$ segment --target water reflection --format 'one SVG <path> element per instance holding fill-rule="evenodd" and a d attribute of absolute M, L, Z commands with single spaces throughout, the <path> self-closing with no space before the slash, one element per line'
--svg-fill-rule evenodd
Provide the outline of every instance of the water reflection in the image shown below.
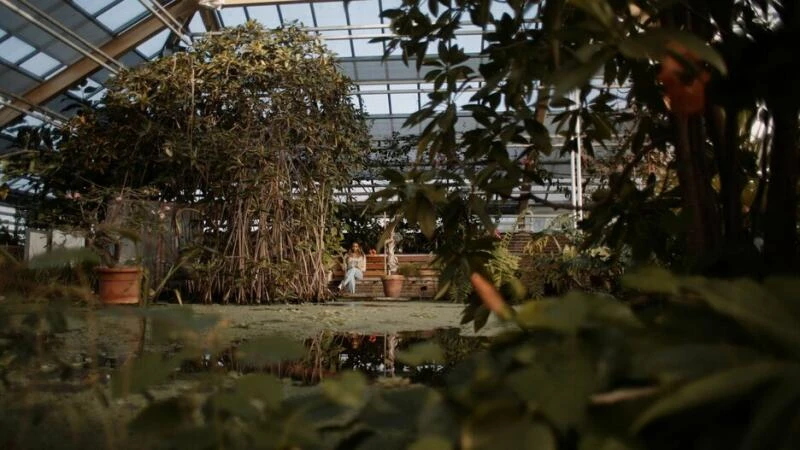
<path fill-rule="evenodd" d="M 249 366 L 237 358 L 237 350 L 235 346 L 216 356 L 208 354 L 200 361 L 187 361 L 182 370 L 186 372 L 209 370 L 238 371 L 242 373 L 266 372 L 293 379 L 304 384 L 312 384 L 343 371 L 358 370 L 370 377 L 407 377 L 411 382 L 438 385 L 449 368 L 483 346 L 488 341 L 483 337 L 461 336 L 459 328 L 444 328 L 431 330 L 371 334 L 322 332 L 306 340 L 307 355 L 301 360 L 284 362 L 263 367 Z M 414 367 L 404 364 L 396 358 L 399 353 L 417 342 L 434 341 L 442 348 L 445 358 L 442 362 Z"/>

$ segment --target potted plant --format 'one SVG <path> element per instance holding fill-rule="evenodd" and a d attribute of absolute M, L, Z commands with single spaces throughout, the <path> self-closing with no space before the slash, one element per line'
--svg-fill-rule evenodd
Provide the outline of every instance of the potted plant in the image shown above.
<path fill-rule="evenodd" d="M 382 277 L 382 281 L 384 293 L 385 297 L 395 298 L 400 296 L 405 280 L 405 276 L 401 274 L 387 274 Z"/>
<path fill-rule="evenodd" d="M 95 268 L 98 281 L 98 297 L 103 304 L 139 304 L 142 294 L 143 268 L 141 264 L 138 229 L 141 225 L 140 204 L 130 195 L 119 195 L 112 197 L 104 195 L 95 201 L 96 209 L 87 208 L 87 218 L 95 222 L 89 227 L 87 244 L 100 255 L 101 265 Z"/>

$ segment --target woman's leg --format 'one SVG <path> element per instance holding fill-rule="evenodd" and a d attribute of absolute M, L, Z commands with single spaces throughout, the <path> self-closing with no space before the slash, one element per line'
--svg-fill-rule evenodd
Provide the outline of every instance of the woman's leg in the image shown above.
<path fill-rule="evenodd" d="M 355 293 L 356 284 L 356 280 L 362 280 L 363 278 L 363 274 L 360 269 L 354 268 L 356 269 L 351 269 L 354 271 L 352 283 L 352 288 L 351 293 Z"/>
<path fill-rule="evenodd" d="M 343 281 L 341 283 L 342 289 L 346 289 L 352 293 L 356 292 L 355 291 L 355 279 L 356 273 L 359 269 L 351 268 L 346 271 Z"/>

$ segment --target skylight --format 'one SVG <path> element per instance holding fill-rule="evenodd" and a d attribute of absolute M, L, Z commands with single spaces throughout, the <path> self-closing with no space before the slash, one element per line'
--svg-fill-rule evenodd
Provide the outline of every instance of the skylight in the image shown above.
<path fill-rule="evenodd" d="M 21 64 L 20 67 L 42 78 L 57 68 L 62 65 L 59 61 L 43 52 L 38 53 Z"/>
<path fill-rule="evenodd" d="M 26 43 L 20 39 L 14 36 L 11 36 L 0 43 L 0 57 L 11 63 L 17 63 L 25 57 L 31 55 L 35 51 L 34 47 Z"/>

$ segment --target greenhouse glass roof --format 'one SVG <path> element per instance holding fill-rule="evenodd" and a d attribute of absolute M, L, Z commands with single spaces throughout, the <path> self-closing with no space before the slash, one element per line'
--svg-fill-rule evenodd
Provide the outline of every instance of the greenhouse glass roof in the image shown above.
<path fill-rule="evenodd" d="M 372 119 L 372 135 L 377 140 L 397 133 L 417 133 L 419 129 L 402 129 L 405 118 L 425 104 L 432 87 L 412 65 L 408 67 L 396 56 L 383 61 L 384 45 L 369 40 L 390 33 L 387 22 L 379 16 L 381 10 L 399 6 L 402 0 L 353 0 L 347 5 L 341 1 L 302 2 L 279 0 L 0 0 L 0 150 L 9 147 L 14 134 L 14 126 L 23 123 L 60 122 L 71 112 L 64 109 L 78 101 L 102 98 L 104 81 L 122 67 L 130 67 L 180 49 L 209 32 L 255 20 L 271 28 L 295 22 L 321 35 L 330 49 L 338 54 L 341 67 L 357 84 L 356 98 Z M 481 29 L 466 26 L 458 34 L 457 40 L 473 58 L 472 63 L 477 67 L 484 43 Z M 493 13 L 503 13 L 508 7 L 504 2 L 496 1 L 493 6 Z M 474 124 L 466 117 L 459 122 L 461 129 L 469 129 Z M 481 86 L 477 79 L 471 87 L 474 91 Z M 458 100 L 466 103 L 466 96 Z"/>

